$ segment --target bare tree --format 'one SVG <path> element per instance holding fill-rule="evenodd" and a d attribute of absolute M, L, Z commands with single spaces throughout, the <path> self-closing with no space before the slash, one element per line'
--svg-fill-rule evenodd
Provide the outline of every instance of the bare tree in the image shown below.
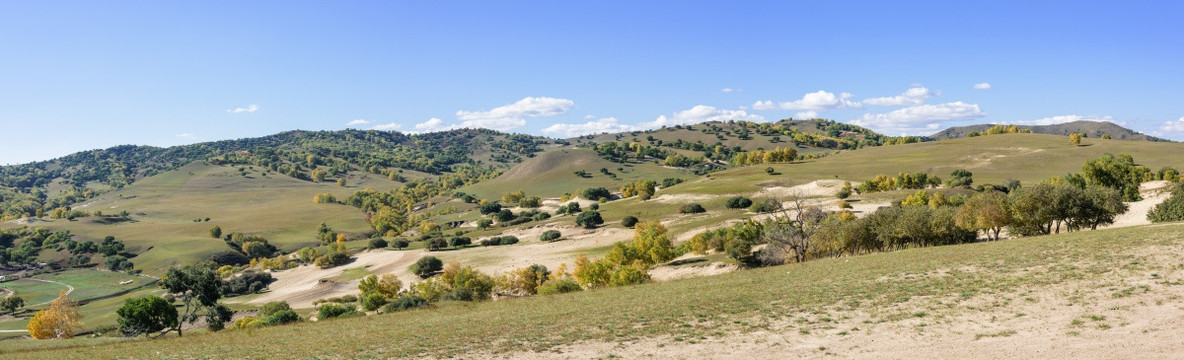
<path fill-rule="evenodd" d="M 759 259 L 763 265 L 774 265 L 791 260 L 795 262 L 804 262 L 811 250 L 811 237 L 820 227 L 822 220 L 828 215 L 816 207 L 809 204 L 806 198 L 797 192 L 790 194 L 788 201 L 791 205 L 787 208 L 783 208 L 781 214 L 765 221 L 762 236 L 762 242 L 767 244 L 766 249 L 761 252 Z"/>

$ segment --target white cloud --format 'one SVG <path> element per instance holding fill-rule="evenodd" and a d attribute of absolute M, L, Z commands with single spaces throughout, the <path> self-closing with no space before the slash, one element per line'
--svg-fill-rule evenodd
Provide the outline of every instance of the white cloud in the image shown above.
<path fill-rule="evenodd" d="M 750 114 L 742 110 L 738 110 L 718 109 L 714 107 L 705 105 L 696 105 L 690 109 L 682 111 L 676 112 L 670 117 L 663 115 L 659 116 L 655 121 L 638 124 L 643 128 L 655 128 L 663 126 L 668 126 L 700 123 L 702 122 L 713 121 L 743 120 L 760 122 L 765 121 L 764 117 L 756 114 Z"/>
<path fill-rule="evenodd" d="M 194 139 L 195 137 L 195 135 L 191 133 L 184 133 L 176 135 L 176 137 L 186 139 Z"/>
<path fill-rule="evenodd" d="M 347 123 L 346 126 L 350 126 L 365 125 L 371 123 L 370 121 L 363 119 L 356 119 Z"/>
<path fill-rule="evenodd" d="M 873 106 L 901 106 L 918 105 L 923 104 L 925 100 L 933 96 L 933 93 L 927 88 L 920 86 L 914 86 L 902 93 L 892 97 L 887 97 L 871 98 L 863 100 L 862 104 Z"/>
<path fill-rule="evenodd" d="M 545 97 L 527 97 L 515 103 L 495 108 L 488 111 L 458 111 L 455 116 L 463 122 L 458 126 L 465 128 L 487 128 L 501 131 L 505 131 L 524 126 L 526 117 L 541 117 L 561 115 L 566 113 L 574 104 L 573 100 Z"/>
<path fill-rule="evenodd" d="M 251 104 L 246 107 L 237 107 L 233 109 L 227 109 L 226 111 L 231 114 L 244 113 L 253 113 L 257 112 L 260 108 L 257 104 Z"/>
<path fill-rule="evenodd" d="M 720 90 L 724 93 L 738 92 L 743 91 L 740 89 L 726 88 L 724 88 Z"/>
<path fill-rule="evenodd" d="M 1116 123 L 1113 116 L 1105 116 L 1091 115 L 1087 116 L 1073 115 L 1061 115 L 1033 120 L 1013 122 L 1016 124 L 1027 125 L 1052 125 L 1077 121 L 1100 121 Z"/>
<path fill-rule="evenodd" d="M 593 119 L 597 117 L 594 115 L 589 114 L 582 117 L 585 119 Z"/>
<path fill-rule="evenodd" d="M 438 118 L 431 118 L 424 122 L 414 125 L 415 130 L 418 132 L 426 132 L 441 131 L 448 130 L 454 128 L 454 126 L 444 124 L 443 120 Z"/>
<path fill-rule="evenodd" d="M 992 88 L 992 86 L 988 83 L 984 82 L 982 83 L 978 83 L 973 85 L 973 89 L 980 90 L 988 90 Z"/>
<path fill-rule="evenodd" d="M 806 120 L 816 118 L 818 115 L 818 113 L 814 111 L 805 111 L 801 112 L 798 112 L 793 115 L 792 118 L 798 120 Z"/>
<path fill-rule="evenodd" d="M 791 101 L 776 103 L 768 100 L 755 102 L 751 107 L 756 110 L 793 110 L 816 111 L 845 108 L 861 108 L 861 103 L 848 100 L 854 96 L 849 93 L 843 92 L 838 95 L 821 90 L 816 92 L 805 94 L 802 99 Z"/>
<path fill-rule="evenodd" d="M 1184 117 L 1181 118 L 1173 122 L 1165 122 L 1160 130 L 1164 131 L 1173 132 L 1184 132 Z"/>
<path fill-rule="evenodd" d="M 401 124 L 395 123 L 391 122 L 393 123 L 391 123 L 376 125 L 371 128 L 372 130 L 389 131 L 397 130 L 397 129 L 401 128 Z"/>
<path fill-rule="evenodd" d="M 637 126 L 632 125 L 620 124 L 618 119 L 611 117 L 607 117 L 581 124 L 568 124 L 562 123 L 554 124 L 542 130 L 543 134 L 558 135 L 564 137 L 573 137 L 590 134 L 623 132 L 639 130 Z"/>
<path fill-rule="evenodd" d="M 931 132 L 943 127 L 942 122 L 949 121 L 966 120 L 984 117 L 986 115 L 977 104 L 967 104 L 960 101 L 933 105 L 927 104 L 903 108 L 888 113 L 874 114 L 865 114 L 859 119 L 851 122 L 886 134 L 920 134 L 927 131 Z"/>

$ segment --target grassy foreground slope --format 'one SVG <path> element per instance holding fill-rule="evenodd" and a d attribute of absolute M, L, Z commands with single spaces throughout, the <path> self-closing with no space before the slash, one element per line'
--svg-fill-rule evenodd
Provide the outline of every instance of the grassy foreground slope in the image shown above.
<path fill-rule="evenodd" d="M 777 332 L 786 345 L 815 341 L 821 337 L 844 337 L 896 322 L 923 335 L 927 326 L 962 324 L 962 316 L 987 311 L 988 316 L 966 333 L 934 335 L 979 339 L 1014 335 L 1016 331 L 996 330 L 992 309 L 1005 312 L 1013 305 L 1048 301 L 1075 320 L 1042 325 L 1063 336 L 1105 339 L 1106 330 L 1124 334 L 1155 334 L 1158 329 L 1120 320 L 1134 314 L 1136 306 L 1094 309 L 1091 302 L 1126 298 L 1148 306 L 1180 307 L 1181 297 L 1168 295 L 1184 283 L 1177 259 L 1184 253 L 1184 225 L 1166 225 L 1083 232 L 965 245 L 916 249 L 735 272 L 716 276 L 568 294 L 479 303 L 446 303 L 434 309 L 259 329 L 251 332 L 231 331 L 151 341 L 132 341 L 92 346 L 70 346 L 73 342 L 24 343 L 0 350 L 5 358 L 308 358 L 373 358 L 532 353 L 539 354 L 582 344 L 609 343 L 635 344 L 665 341 L 650 352 L 676 351 L 673 347 L 758 332 Z M 1081 283 L 1106 295 L 1100 300 L 1070 291 L 1061 298 L 1037 295 L 1048 289 L 1067 289 Z M 752 345 L 774 347 L 778 344 Z"/>

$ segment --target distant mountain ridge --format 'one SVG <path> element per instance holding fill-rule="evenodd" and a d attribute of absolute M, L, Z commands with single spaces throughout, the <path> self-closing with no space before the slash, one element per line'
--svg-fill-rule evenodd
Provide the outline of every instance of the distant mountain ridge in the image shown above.
<path fill-rule="evenodd" d="M 1039 134 L 1066 135 L 1073 133 L 1085 133 L 1088 138 L 1099 138 L 1108 133 L 1111 138 L 1121 140 L 1169 142 L 1169 140 L 1147 135 L 1110 122 L 1102 121 L 1076 121 L 1065 123 L 1049 125 L 1015 125 L 1021 130 L 1026 129 Z M 966 137 L 971 132 L 983 132 L 998 124 L 977 124 L 950 128 L 928 136 L 929 139 L 940 140 Z"/>

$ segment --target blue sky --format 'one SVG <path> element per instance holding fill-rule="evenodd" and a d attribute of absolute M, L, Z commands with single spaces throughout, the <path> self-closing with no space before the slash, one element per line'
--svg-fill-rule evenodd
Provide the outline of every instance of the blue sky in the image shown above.
<path fill-rule="evenodd" d="M 1045 3 L 1041 2 L 730 2 L 332 2 L 6 1 L 0 3 L 0 119 L 5 135 L 0 143 L 0 165 L 44 160 L 82 150 L 129 144 L 164 146 L 271 134 L 285 130 L 388 129 L 410 132 L 474 126 L 557 137 L 723 119 L 766 121 L 812 116 L 859 124 L 891 135 L 929 134 L 946 127 L 974 123 L 1049 123 L 1083 119 L 1107 120 L 1161 137 L 1184 141 L 1184 2 Z"/>

